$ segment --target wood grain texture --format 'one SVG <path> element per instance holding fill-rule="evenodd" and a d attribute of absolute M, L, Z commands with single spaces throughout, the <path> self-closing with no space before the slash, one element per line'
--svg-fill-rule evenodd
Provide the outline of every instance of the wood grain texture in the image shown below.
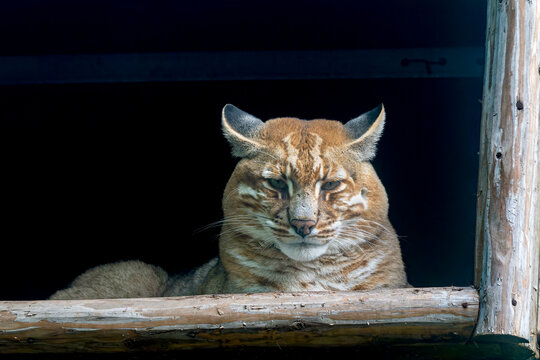
<path fill-rule="evenodd" d="M 110 352 L 140 350 L 144 351 L 207 348 L 225 348 L 245 346 L 332 346 L 378 344 L 420 344 L 425 342 L 446 343 L 465 343 L 473 331 L 478 311 L 478 294 L 473 288 L 409 288 L 360 292 L 267 293 L 238 295 L 218 295 L 162 298 L 94 300 L 34 301 L 0 302 L 0 353 L 73 352 Z"/>
<path fill-rule="evenodd" d="M 484 75 L 482 126 L 481 132 L 475 282 L 480 289 L 481 304 L 478 324 L 475 332 L 476 340 L 517 342 L 526 343 L 531 350 L 536 350 L 538 296 L 539 230 L 539 146 L 540 84 L 539 77 L 540 5 L 537 1 L 517 0 L 488 0 L 488 7 L 485 76 Z"/>

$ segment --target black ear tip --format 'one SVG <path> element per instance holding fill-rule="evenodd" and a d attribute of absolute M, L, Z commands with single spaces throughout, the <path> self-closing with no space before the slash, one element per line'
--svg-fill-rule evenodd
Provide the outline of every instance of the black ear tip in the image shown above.
<path fill-rule="evenodd" d="M 231 104 L 226 104 L 223 109 L 222 112 L 222 117 L 228 121 L 236 121 L 241 118 L 249 118 L 256 119 L 256 118 L 235 106 Z"/>
<path fill-rule="evenodd" d="M 380 104 L 370 111 L 370 113 L 377 114 L 377 115 L 384 111 L 384 104 L 381 102 Z"/>
<path fill-rule="evenodd" d="M 384 104 L 382 103 L 380 103 L 380 104 L 371 110 L 364 114 L 367 118 L 371 119 L 372 123 L 373 122 L 380 117 L 379 116 L 385 112 Z"/>
<path fill-rule="evenodd" d="M 238 108 L 231 104 L 227 104 L 223 107 L 222 112 L 222 114 L 225 116 L 235 111 L 240 110 Z"/>

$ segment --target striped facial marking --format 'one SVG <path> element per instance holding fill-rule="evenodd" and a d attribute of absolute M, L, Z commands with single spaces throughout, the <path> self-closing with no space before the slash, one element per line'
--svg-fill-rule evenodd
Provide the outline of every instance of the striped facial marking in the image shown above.
<path fill-rule="evenodd" d="M 247 228 L 246 232 L 258 238 L 261 242 L 270 243 L 290 258 L 299 261 L 308 261 L 318 258 L 326 252 L 330 243 L 338 240 L 343 220 L 357 218 L 368 209 L 368 191 L 363 186 L 359 188 L 345 167 L 332 159 L 333 150 L 325 144 L 321 135 L 305 132 L 289 132 L 281 141 L 273 152 L 268 151 L 267 155 L 251 162 L 250 170 L 246 172 L 246 180 L 237 184 L 237 194 L 242 203 L 237 212 L 242 212 L 247 222 L 237 225 Z"/>

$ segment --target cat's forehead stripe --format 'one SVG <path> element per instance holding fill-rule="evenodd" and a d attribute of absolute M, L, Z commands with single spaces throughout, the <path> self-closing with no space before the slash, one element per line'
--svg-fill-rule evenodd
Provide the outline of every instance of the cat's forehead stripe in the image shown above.
<path fill-rule="evenodd" d="M 313 178 L 320 178 L 324 175 L 325 162 L 323 156 L 323 140 L 318 134 L 305 131 L 289 132 L 282 140 L 285 149 L 286 159 L 285 171 L 288 178 L 293 170 L 297 177 L 303 177 L 299 180 L 316 180 Z"/>
<path fill-rule="evenodd" d="M 314 145 L 309 152 L 311 156 L 313 164 L 311 168 L 315 171 L 318 169 L 322 169 L 323 163 L 322 165 L 321 149 L 320 149 L 322 142 L 322 138 L 316 134 L 312 134 L 315 140 L 315 144 Z"/>
<path fill-rule="evenodd" d="M 285 144 L 287 157 L 286 162 L 294 169 L 298 169 L 297 166 L 299 151 L 298 153 L 298 148 L 293 145 L 292 142 L 292 138 L 294 134 L 295 133 L 291 133 L 282 139 Z"/>
<path fill-rule="evenodd" d="M 287 180 L 293 177 L 300 182 L 307 182 L 311 183 L 316 182 L 328 177 L 337 180 L 344 180 L 348 178 L 347 172 L 343 167 L 331 162 L 324 156 L 323 139 L 315 133 L 302 134 L 292 132 L 286 135 L 282 140 L 280 146 L 276 147 L 277 152 L 284 161 L 277 164 L 273 161 L 269 163 L 262 169 L 261 174 L 262 178 L 276 178 L 285 177 Z M 304 139 L 309 138 L 309 141 Z"/>

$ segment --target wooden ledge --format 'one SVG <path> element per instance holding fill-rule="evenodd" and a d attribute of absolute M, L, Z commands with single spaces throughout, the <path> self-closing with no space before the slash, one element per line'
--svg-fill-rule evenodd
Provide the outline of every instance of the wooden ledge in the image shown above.
<path fill-rule="evenodd" d="M 478 315 L 478 293 L 473 288 L 418 288 L 394 289 L 360 292 L 320 292 L 213 295 L 166 298 L 46 301 L 0 301 L 0 353 L 73 352 L 103 352 L 142 351 L 250 346 L 343 346 L 347 345 L 437 343 L 465 343 L 472 333 Z"/>

